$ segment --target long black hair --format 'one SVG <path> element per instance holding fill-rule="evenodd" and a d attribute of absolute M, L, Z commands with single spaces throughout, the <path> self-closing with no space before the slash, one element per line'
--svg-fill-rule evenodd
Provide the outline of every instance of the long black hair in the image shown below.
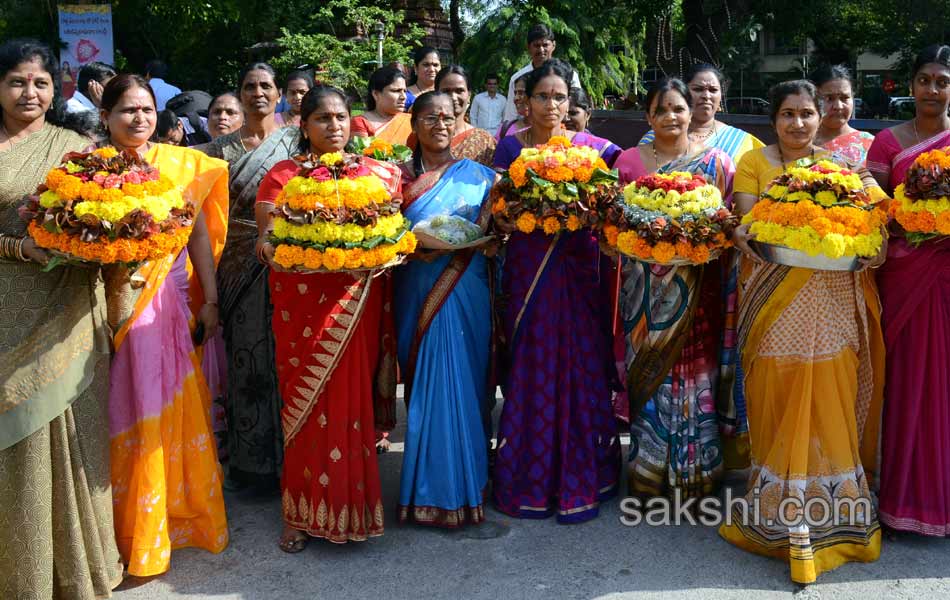
<path fill-rule="evenodd" d="M 430 46 L 423 46 L 416 49 L 413 53 L 413 67 L 411 75 L 411 79 L 408 83 L 408 85 L 413 85 L 417 83 L 418 79 L 415 68 L 430 54 L 435 54 L 438 56 L 441 64 L 441 57 L 439 54 L 438 50 Z"/>
<path fill-rule="evenodd" d="M 438 73 L 434 82 L 435 90 L 438 90 L 441 83 L 444 78 L 452 74 L 460 75 L 464 80 L 466 84 L 466 88 L 471 92 L 472 91 L 471 80 L 465 69 L 460 65 L 451 65 L 442 68 Z"/>
<path fill-rule="evenodd" d="M 437 90 L 426 92 L 417 97 L 411 108 L 410 124 L 414 127 L 418 119 L 420 113 L 425 109 L 429 108 L 434 102 L 440 98 L 445 98 L 449 99 L 451 105 L 451 97 L 447 94 Z M 412 161 L 414 171 L 418 174 L 422 166 L 422 145 L 417 141 L 413 153 Z"/>
<path fill-rule="evenodd" d="M 404 74 L 399 68 L 386 66 L 376 70 L 371 75 L 368 82 L 368 94 L 365 100 L 367 110 L 375 110 L 376 106 L 376 101 L 373 92 L 381 92 L 399 78 L 406 79 Z"/>
<path fill-rule="evenodd" d="M 321 105 L 324 99 L 331 96 L 336 96 L 342 101 L 349 115 L 351 112 L 351 102 L 347 95 L 343 90 L 331 85 L 318 84 L 312 87 L 304 97 L 301 103 L 300 127 L 302 132 L 308 119 Z M 299 151 L 304 154 L 309 152 L 310 148 L 309 141 L 301 134 L 300 141 Z"/>
<path fill-rule="evenodd" d="M 54 87 L 54 94 L 50 106 L 45 115 L 46 122 L 74 131 L 83 135 L 89 135 L 95 129 L 95 120 L 84 112 L 67 115 L 61 93 L 61 75 L 59 65 L 50 48 L 46 45 L 34 39 L 22 38 L 10 40 L 0 45 L 0 78 L 4 77 L 19 65 L 26 62 L 37 61 L 43 70 L 50 74 Z M 0 118 L 2 118 L 2 107 L 0 107 Z"/>

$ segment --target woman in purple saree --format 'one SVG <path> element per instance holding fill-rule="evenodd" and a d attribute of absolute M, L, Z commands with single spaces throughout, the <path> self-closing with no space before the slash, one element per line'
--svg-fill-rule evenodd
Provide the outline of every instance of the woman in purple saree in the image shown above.
<path fill-rule="evenodd" d="M 887 357 L 880 488 L 879 520 L 890 528 L 937 536 L 950 536 L 950 410 L 950 371 L 944 363 L 950 354 L 950 286 L 950 239 L 942 238 L 914 246 L 900 236 L 890 236 L 886 262 L 878 271 L 877 279 L 882 303 L 882 318 Z M 908 169 L 921 153 L 950 146 L 950 47 L 933 45 L 920 53 L 915 64 L 912 87 L 916 102 L 916 118 L 877 135 L 868 153 L 867 166 L 889 194 L 903 181 Z"/>
<path fill-rule="evenodd" d="M 506 303 L 503 314 L 503 329 L 508 349 L 505 400 L 500 420 L 493 489 L 496 508 L 509 515 L 522 518 L 545 518 L 555 513 L 559 522 L 572 523 L 597 517 L 599 502 L 617 492 L 620 457 L 620 444 L 613 417 L 611 383 L 616 377 L 613 364 L 610 300 L 611 262 L 600 254 L 598 243 L 588 230 L 556 235 L 513 233 L 507 245 L 502 287 Z M 526 84 L 532 127 L 502 140 L 495 154 L 494 167 L 505 170 L 525 146 L 543 144 L 554 135 L 572 136 L 560 127 L 566 110 L 572 72 L 568 64 L 552 59 L 531 73 Z M 585 133 L 573 134 L 572 143 L 597 148 L 607 164 L 611 166 L 621 150 L 608 141 Z"/>

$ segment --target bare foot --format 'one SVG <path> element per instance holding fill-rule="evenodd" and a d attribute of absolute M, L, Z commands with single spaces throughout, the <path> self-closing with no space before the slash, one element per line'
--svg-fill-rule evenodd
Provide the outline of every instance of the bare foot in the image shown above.
<path fill-rule="evenodd" d="M 309 538 L 302 532 L 289 526 L 285 525 L 279 544 L 279 548 L 286 553 L 300 553 L 306 546 Z"/>

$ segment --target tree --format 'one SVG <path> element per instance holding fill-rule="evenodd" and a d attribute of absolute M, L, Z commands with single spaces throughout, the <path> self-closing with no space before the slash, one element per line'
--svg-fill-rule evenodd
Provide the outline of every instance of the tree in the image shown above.
<path fill-rule="evenodd" d="M 482 81 L 489 72 L 511 73 L 528 62 L 526 34 L 534 23 L 545 23 L 554 31 L 557 41 L 556 56 L 569 62 L 577 71 L 585 90 L 597 102 L 609 94 L 625 94 L 639 86 L 639 74 L 643 67 L 646 16 L 650 5 L 646 2 L 630 2 L 622 4 L 597 0 L 587 1 L 579 12 L 577 3 L 564 0 L 533 2 L 526 0 L 515 0 L 493 10 L 462 45 L 459 61 L 468 67 L 475 81 Z"/>

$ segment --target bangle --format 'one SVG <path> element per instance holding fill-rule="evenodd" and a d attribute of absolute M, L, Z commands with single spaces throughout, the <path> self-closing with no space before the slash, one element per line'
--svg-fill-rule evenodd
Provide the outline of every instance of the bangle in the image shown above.
<path fill-rule="evenodd" d="M 23 246 L 25 242 L 25 238 L 18 238 L 15 244 L 15 249 L 17 257 L 21 262 L 29 262 L 29 260 L 23 253 Z"/>
<path fill-rule="evenodd" d="M 218 301 L 208 301 L 204 302 L 203 306 L 208 305 L 212 305 L 216 307 L 218 307 Z"/>
<path fill-rule="evenodd" d="M 28 262 L 27 258 L 23 253 L 22 247 L 25 239 L 17 236 L 4 234 L 0 234 L 0 257 L 18 260 L 22 262 Z"/>

